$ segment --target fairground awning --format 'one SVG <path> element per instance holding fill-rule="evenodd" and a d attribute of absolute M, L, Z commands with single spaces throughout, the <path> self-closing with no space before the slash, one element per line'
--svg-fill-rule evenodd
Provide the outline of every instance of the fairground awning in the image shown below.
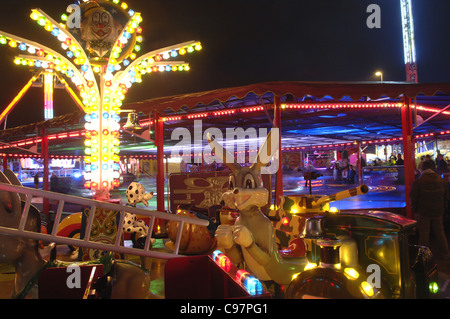
<path fill-rule="evenodd" d="M 260 96 L 270 93 L 278 97 L 289 95 L 299 98 L 308 95 L 320 98 L 326 96 L 330 96 L 337 100 L 347 97 L 355 101 L 364 98 L 368 98 L 372 100 L 378 99 L 382 97 L 398 98 L 402 96 L 415 97 L 420 94 L 428 96 L 432 96 L 438 93 L 450 94 L 450 83 L 422 83 L 400 82 L 302 82 L 282 81 L 280 82 L 267 82 L 248 85 L 238 87 L 224 88 L 214 90 L 149 99 L 144 101 L 126 104 L 124 108 L 132 108 L 139 112 L 147 114 L 152 111 L 163 112 L 167 110 L 177 111 L 184 107 L 192 108 L 198 105 L 207 105 L 216 101 L 225 102 L 233 98 L 242 99 L 251 93 Z"/>

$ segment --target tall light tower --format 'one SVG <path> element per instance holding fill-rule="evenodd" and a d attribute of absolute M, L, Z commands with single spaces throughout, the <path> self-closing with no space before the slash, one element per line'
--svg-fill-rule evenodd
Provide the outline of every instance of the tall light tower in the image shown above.
<path fill-rule="evenodd" d="M 402 20 L 403 43 L 404 45 L 404 57 L 406 69 L 406 80 L 409 82 L 418 82 L 415 45 L 414 32 L 413 19 L 411 3 L 411 0 L 400 0 Z"/>

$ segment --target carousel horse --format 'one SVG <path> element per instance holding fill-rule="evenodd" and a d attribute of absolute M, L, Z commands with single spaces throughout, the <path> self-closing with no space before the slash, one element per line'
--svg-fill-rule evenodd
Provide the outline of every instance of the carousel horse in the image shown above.
<path fill-rule="evenodd" d="M 13 298 L 38 298 L 38 290 L 36 285 L 40 273 L 49 267 L 60 266 L 66 266 L 70 264 L 53 260 L 47 261 L 43 259 L 39 251 L 39 244 L 37 240 L 18 237 L 0 233 L 0 263 L 4 263 L 13 264 L 15 268 L 15 276 L 13 292 Z M 101 280 L 104 282 L 112 282 L 111 292 L 106 297 L 117 299 L 143 299 L 151 296 L 150 289 L 150 276 L 149 271 L 131 262 L 112 259 L 111 254 L 107 254 L 95 262 L 105 264 L 105 276 L 113 280 Z M 14 229 L 18 229 L 24 204 L 17 193 L 0 190 L 0 226 Z M 25 226 L 25 231 L 40 232 L 40 222 L 41 224 L 39 211 L 31 205 L 27 220 Z M 18 185 L 14 178 L 14 173 L 5 169 L 5 174 L 0 171 L 0 183 L 12 184 L 7 176 L 14 180 L 14 184 Z"/>
<path fill-rule="evenodd" d="M 271 138 L 270 132 L 259 152 L 255 163 L 248 167 L 243 167 L 235 161 L 230 163 L 226 160 L 235 158 L 208 134 L 208 141 L 216 157 L 220 158 L 232 171 L 229 178 L 229 190 L 221 196 L 227 207 L 235 208 L 240 212 L 234 226 L 226 225 L 219 225 L 215 234 L 219 248 L 223 248 L 225 253 L 235 265 L 245 262 L 247 268 L 261 281 L 274 282 L 281 285 L 290 283 L 294 275 L 302 271 L 307 263 L 306 255 L 289 259 L 282 256 L 277 248 L 272 222 L 263 214 L 260 208 L 268 204 L 268 190 L 262 186 L 261 169 L 269 164 L 268 160 L 266 164 L 261 160 L 262 156 L 268 154 Z"/>

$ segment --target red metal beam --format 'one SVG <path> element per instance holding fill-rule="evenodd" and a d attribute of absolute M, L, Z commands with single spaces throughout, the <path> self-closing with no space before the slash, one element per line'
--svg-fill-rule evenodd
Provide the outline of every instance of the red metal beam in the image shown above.
<path fill-rule="evenodd" d="M 404 97 L 404 103 L 401 109 L 402 129 L 403 141 L 404 163 L 405 185 L 406 216 L 409 218 L 413 218 L 412 214 L 410 198 L 410 193 L 411 187 L 415 177 L 414 173 L 415 169 L 414 139 L 412 133 L 413 135 L 413 125 L 412 116 L 411 99 L 408 97 Z"/>
<path fill-rule="evenodd" d="M 155 111 L 155 142 L 157 149 L 157 190 L 156 188 L 157 196 L 157 210 L 161 212 L 165 212 L 164 197 L 164 178 L 165 180 L 164 171 L 164 145 L 163 126 L 164 122 L 162 117 Z"/>
<path fill-rule="evenodd" d="M 277 207 L 280 203 L 283 192 L 283 185 L 282 162 L 282 154 L 281 149 L 282 151 L 281 138 L 281 102 L 279 96 L 274 96 L 274 118 L 273 123 L 275 127 L 279 128 L 279 135 L 278 154 L 279 158 L 278 159 L 278 169 L 276 175 L 276 190 L 275 194 L 276 198 L 276 203 Z"/>

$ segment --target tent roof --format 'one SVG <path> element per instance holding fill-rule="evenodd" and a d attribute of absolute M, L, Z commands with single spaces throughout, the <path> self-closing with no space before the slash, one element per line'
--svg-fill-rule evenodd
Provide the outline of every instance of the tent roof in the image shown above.
<path fill-rule="evenodd" d="M 298 98 L 308 95 L 320 98 L 326 96 L 330 96 L 337 100 L 348 97 L 353 100 L 359 100 L 363 98 L 376 99 L 386 96 L 394 99 L 403 96 L 414 97 L 420 94 L 428 96 L 433 96 L 439 92 L 450 94 L 450 83 L 422 83 L 400 82 L 292 82 L 283 81 L 279 82 L 267 82 L 248 85 L 238 87 L 224 88 L 214 90 L 149 99 L 144 101 L 126 104 L 125 108 L 132 108 L 147 115 L 153 110 L 163 112 L 167 110 L 178 111 L 183 107 L 192 108 L 199 105 L 207 105 L 213 102 L 225 102 L 233 98 L 242 99 L 251 93 L 260 96 L 270 93 L 275 96 L 279 97 L 287 95 L 291 95 Z"/>

